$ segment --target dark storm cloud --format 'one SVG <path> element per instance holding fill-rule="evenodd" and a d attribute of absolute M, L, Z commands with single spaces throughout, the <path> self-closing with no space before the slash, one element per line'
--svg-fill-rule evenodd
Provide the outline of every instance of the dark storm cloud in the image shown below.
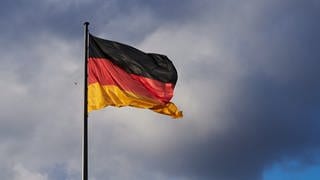
<path fill-rule="evenodd" d="M 196 12 L 195 7 L 200 4 L 187 1 L 183 3 L 172 1 L 125 1 L 104 1 L 98 0 L 90 1 L 82 0 L 78 1 L 74 0 L 66 2 L 58 0 L 49 1 L 18 1 L 4 1 L 0 3 L 2 31 L 6 37 L 12 41 L 13 39 L 20 40 L 27 36 L 35 35 L 44 31 L 57 34 L 66 38 L 77 38 L 82 36 L 81 24 L 86 21 L 91 22 L 92 30 L 106 31 L 109 28 L 113 29 L 111 22 L 116 21 L 124 17 L 129 19 L 128 24 L 124 24 L 120 27 L 123 31 L 126 29 L 131 29 L 130 19 L 135 18 L 137 11 L 148 11 L 150 16 L 154 17 L 155 24 L 149 28 L 150 24 L 146 24 L 142 27 L 139 27 L 139 31 L 146 33 L 143 29 L 147 28 L 148 32 L 168 21 L 176 22 L 182 20 L 190 20 Z M 132 31 L 127 31 L 132 34 L 127 37 L 136 36 L 134 39 L 139 39 L 146 35 L 138 32 L 136 28 Z M 111 31 L 110 34 L 115 33 Z"/>
<path fill-rule="evenodd" d="M 288 158 L 297 159 L 307 166 L 303 161 L 315 155 L 315 152 L 320 150 L 320 144 L 318 140 L 320 129 L 319 116 L 320 98 L 319 94 L 320 88 L 319 70 L 320 64 L 320 51 L 318 51 L 320 38 L 318 18 L 320 17 L 319 6 L 311 1 L 283 1 L 264 4 L 263 10 L 255 14 L 258 18 L 249 26 L 243 28 L 239 27 L 232 30 L 229 29 L 221 33 L 225 40 L 234 43 L 234 47 L 230 46 L 230 52 L 237 54 L 236 59 L 241 65 L 237 68 L 242 68 L 248 72 L 234 83 L 233 93 L 222 113 L 222 118 L 218 120 L 226 123 L 228 130 L 222 133 L 210 132 L 204 137 L 186 135 L 189 141 L 181 142 L 169 151 L 174 153 L 162 154 L 155 159 L 161 159 L 157 167 L 178 176 L 194 177 L 194 179 L 260 179 L 265 168 L 276 162 L 280 162 Z M 208 70 L 200 64 L 191 67 L 203 70 L 196 75 L 188 74 L 188 78 L 197 78 L 206 73 L 202 78 L 214 78 L 217 74 Z M 215 120 L 215 114 L 209 114 L 198 117 L 187 117 L 186 121 L 196 119 L 200 122 L 205 118 Z M 203 102 L 203 108 L 210 112 L 207 102 Z M 203 88 L 210 88 L 216 84 L 213 79 L 208 86 Z M 243 18 L 238 18 L 245 23 L 247 16 L 243 14 Z M 228 34 L 233 35 L 231 41 Z M 228 22 L 234 19 L 224 19 Z M 156 162 L 151 160 L 151 164 Z"/>

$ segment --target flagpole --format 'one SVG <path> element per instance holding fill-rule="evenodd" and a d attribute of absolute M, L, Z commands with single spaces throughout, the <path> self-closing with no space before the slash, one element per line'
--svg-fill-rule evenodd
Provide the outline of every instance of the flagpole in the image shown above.
<path fill-rule="evenodd" d="M 87 80 L 88 74 L 87 66 L 88 60 L 88 52 L 89 44 L 88 40 L 89 36 L 89 29 L 88 31 L 89 22 L 86 22 L 82 25 L 84 25 L 85 37 L 85 55 L 84 74 L 84 117 L 83 136 L 83 145 L 82 143 L 83 148 L 82 155 L 83 155 L 82 160 L 82 180 L 88 180 L 88 110 L 87 106 L 88 102 L 88 89 L 87 84 L 88 84 Z"/>

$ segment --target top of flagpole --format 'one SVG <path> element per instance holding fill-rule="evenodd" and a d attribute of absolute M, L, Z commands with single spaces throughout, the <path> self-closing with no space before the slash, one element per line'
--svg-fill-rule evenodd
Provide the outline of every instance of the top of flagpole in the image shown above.
<path fill-rule="evenodd" d="M 86 21 L 86 22 L 83 23 L 83 25 L 88 26 L 90 23 Z"/>

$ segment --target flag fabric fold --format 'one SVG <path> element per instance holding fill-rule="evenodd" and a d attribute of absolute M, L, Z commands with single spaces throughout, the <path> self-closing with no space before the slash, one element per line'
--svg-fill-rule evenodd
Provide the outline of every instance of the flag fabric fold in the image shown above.
<path fill-rule="evenodd" d="M 89 34 L 89 41 L 88 75 L 88 111 L 97 110 L 101 109 L 107 106 L 114 106 L 118 107 L 129 106 L 149 109 L 158 113 L 168 115 L 174 118 L 179 118 L 183 116 L 181 111 L 177 108 L 175 104 L 170 101 L 173 96 L 174 88 L 177 81 L 177 72 L 172 62 L 164 55 L 149 53 L 145 53 L 133 47 L 120 43 L 99 38 Z"/>

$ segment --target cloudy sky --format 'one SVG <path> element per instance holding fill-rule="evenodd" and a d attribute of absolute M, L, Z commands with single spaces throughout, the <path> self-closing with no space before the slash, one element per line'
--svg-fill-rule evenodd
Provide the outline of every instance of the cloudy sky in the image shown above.
<path fill-rule="evenodd" d="M 0 179 L 17 180 L 77 180 L 81 178 L 81 139 L 83 104 L 83 21 L 89 21 L 91 34 L 131 45 L 145 51 L 165 54 L 175 63 L 179 76 L 173 100 L 184 112 L 184 118 L 178 121 L 151 111 L 131 108 L 109 108 L 89 114 L 89 180 L 111 179 L 116 180 L 313 180 L 320 179 L 320 49 L 320 0 L 163 0 L 67 0 L 2 0 L 0 5 L 0 64 Z"/>

